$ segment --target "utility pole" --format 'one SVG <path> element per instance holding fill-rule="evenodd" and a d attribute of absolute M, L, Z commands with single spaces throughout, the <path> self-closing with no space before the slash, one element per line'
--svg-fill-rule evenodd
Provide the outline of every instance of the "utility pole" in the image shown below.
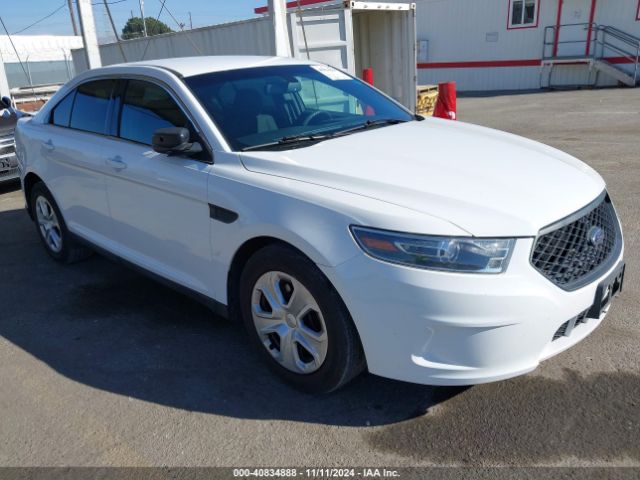
<path fill-rule="evenodd" d="M 268 4 L 269 8 L 269 12 L 272 18 L 274 33 L 276 56 L 290 57 L 291 56 L 287 23 L 287 12 L 285 0 L 269 0 Z"/>
<path fill-rule="evenodd" d="M 74 35 L 77 36 L 79 35 L 78 30 L 75 19 L 74 11 L 73 0 L 67 0 L 68 2 L 68 7 L 70 15 L 70 17 L 73 29 Z"/>
<path fill-rule="evenodd" d="M 7 96 L 11 97 L 9 83 L 8 85 L 8 80 L 6 74 L 4 63 L 1 52 L 0 53 L 0 96 Z"/>
<path fill-rule="evenodd" d="M 103 0 L 108 17 L 119 48 L 121 54 L 125 63 L 127 60 L 120 38 L 116 29 L 115 23 L 114 23 L 107 0 Z"/>
<path fill-rule="evenodd" d="M 193 29 L 192 18 L 191 12 L 189 10 L 189 17 L 190 27 L 191 31 Z"/>
<path fill-rule="evenodd" d="M 144 0 L 139 0 L 139 2 L 141 14 L 143 29 L 143 33 L 144 37 L 147 37 L 147 30 L 145 18 L 144 13 Z"/>
<path fill-rule="evenodd" d="M 101 66 L 101 61 L 96 32 L 95 24 L 93 16 L 92 5 L 91 0 L 77 0 L 80 24 L 83 40 L 88 69 L 97 68 Z"/>

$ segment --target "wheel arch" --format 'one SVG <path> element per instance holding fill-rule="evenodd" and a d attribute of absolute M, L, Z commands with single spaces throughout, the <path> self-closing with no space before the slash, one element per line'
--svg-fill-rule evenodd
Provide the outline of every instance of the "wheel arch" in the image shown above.
<path fill-rule="evenodd" d="M 240 276 L 247 262 L 251 256 L 261 249 L 274 244 L 279 244 L 295 250 L 306 257 L 313 261 L 311 257 L 291 243 L 275 237 L 266 235 L 251 238 L 245 241 L 235 252 L 232 258 L 227 275 L 226 287 L 227 293 L 227 302 L 229 318 L 233 320 L 237 320 L 239 314 L 237 301 Z"/>
<path fill-rule="evenodd" d="M 36 184 L 40 182 L 45 183 L 36 173 L 30 172 L 25 175 L 23 182 L 23 189 L 25 197 L 27 208 L 28 213 L 33 221 L 33 213 L 31 203 L 31 193 L 33 188 Z"/>

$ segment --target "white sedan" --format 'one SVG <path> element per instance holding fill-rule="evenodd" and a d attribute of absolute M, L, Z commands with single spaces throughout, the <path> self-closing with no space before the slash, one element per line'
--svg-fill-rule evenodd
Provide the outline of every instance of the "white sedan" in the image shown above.
<path fill-rule="evenodd" d="M 581 341 L 603 321 L 612 299 L 621 289 L 624 272 L 622 235 L 618 219 L 602 178 L 586 164 L 549 146 L 479 126 L 417 116 L 367 84 L 329 66 L 292 59 L 236 56 L 167 59 L 106 67 L 83 73 L 64 86 L 35 117 L 20 121 L 15 138 L 27 207 L 48 254 L 62 262 L 78 261 L 94 249 L 117 258 L 208 303 L 217 313 L 242 320 L 262 357 L 286 380 L 305 391 L 326 392 L 340 387 L 365 369 L 380 376 L 425 384 L 458 385 L 496 381 L 531 371 L 543 360 Z"/>

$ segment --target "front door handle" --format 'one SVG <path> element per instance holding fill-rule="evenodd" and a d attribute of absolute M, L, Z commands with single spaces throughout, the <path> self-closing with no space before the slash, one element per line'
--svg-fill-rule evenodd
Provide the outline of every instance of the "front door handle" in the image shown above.
<path fill-rule="evenodd" d="M 123 170 L 127 168 L 127 164 L 123 161 L 121 156 L 117 155 L 115 157 L 111 157 L 106 159 L 106 164 L 112 168 L 118 171 Z"/>

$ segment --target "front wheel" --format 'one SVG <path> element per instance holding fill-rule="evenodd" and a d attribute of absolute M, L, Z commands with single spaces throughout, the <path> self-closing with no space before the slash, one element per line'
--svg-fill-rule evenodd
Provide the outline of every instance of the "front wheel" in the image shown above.
<path fill-rule="evenodd" d="M 261 354 L 278 374 L 295 387 L 304 391 L 316 393 L 333 391 L 346 383 L 363 370 L 364 360 L 359 338 L 355 327 L 345 306 L 334 288 L 314 263 L 296 250 L 276 243 L 259 251 L 249 259 L 241 276 L 239 301 L 243 320 L 251 338 Z"/>

